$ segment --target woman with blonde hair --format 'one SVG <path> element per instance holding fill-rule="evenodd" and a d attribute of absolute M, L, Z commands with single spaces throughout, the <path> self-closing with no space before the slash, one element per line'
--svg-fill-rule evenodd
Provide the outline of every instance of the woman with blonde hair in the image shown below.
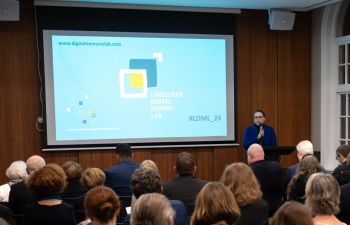
<path fill-rule="evenodd" d="M 140 167 L 144 167 L 153 169 L 154 170 L 159 174 L 159 170 L 158 167 L 154 161 L 150 160 L 144 160 L 140 165 Z"/>
<path fill-rule="evenodd" d="M 164 195 L 157 193 L 153 193 L 149 194 L 144 194 L 139 197 L 136 202 L 132 209 L 131 218 L 131 225 L 173 225 L 174 213 L 173 209 L 172 209 L 168 199 Z"/>
<path fill-rule="evenodd" d="M 101 169 L 97 168 L 87 168 L 82 174 L 80 181 L 87 189 L 90 189 L 97 186 L 103 185 L 105 181 L 105 174 Z"/>
<path fill-rule="evenodd" d="M 226 168 L 221 178 L 221 182 L 228 187 L 235 197 L 241 212 L 241 217 L 237 224 L 240 225 L 258 225 L 267 224 L 269 210 L 268 203 L 262 199 L 262 194 L 259 183 L 251 168 L 247 165 L 243 163 L 233 163 Z"/>
<path fill-rule="evenodd" d="M 217 182 L 210 182 L 205 185 L 198 194 L 196 199 L 195 208 L 192 216 L 190 225 L 231 225 L 235 224 L 238 220 L 240 216 L 240 211 L 235 199 L 232 193 L 226 186 L 221 183 Z"/>
<path fill-rule="evenodd" d="M 338 220 L 335 216 L 339 211 L 340 195 L 340 191 L 339 184 L 333 176 L 329 174 L 320 173 L 316 173 L 311 175 L 306 184 L 306 198 L 305 205 L 311 212 L 314 217 L 313 220 L 315 225 L 347 225 Z"/>
<path fill-rule="evenodd" d="M 276 212 L 272 218 L 270 220 L 269 225 L 313 225 L 313 222 L 311 214 L 309 210 L 302 204 L 298 202 L 294 201 L 288 201 L 282 205 Z"/>

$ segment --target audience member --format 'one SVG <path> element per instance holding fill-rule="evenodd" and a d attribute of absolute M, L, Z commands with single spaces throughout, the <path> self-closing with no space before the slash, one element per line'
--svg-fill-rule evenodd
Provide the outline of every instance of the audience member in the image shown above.
<path fill-rule="evenodd" d="M 339 211 L 340 194 L 340 190 L 339 185 L 335 178 L 329 174 L 320 173 L 316 173 L 311 175 L 307 182 L 306 187 L 306 199 L 305 204 L 308 209 L 310 209 L 313 216 L 314 225 L 346 225 L 338 220 L 335 216 Z"/>
<path fill-rule="evenodd" d="M 139 167 L 141 168 L 136 169 L 132 176 L 131 181 L 131 188 L 134 195 L 138 200 L 140 196 L 149 193 L 162 193 L 162 188 L 161 179 L 158 173 L 154 169 L 143 167 Z M 187 225 L 187 212 L 185 206 L 181 201 L 177 200 L 169 200 L 170 204 L 174 211 L 175 211 L 174 222 L 175 225 Z M 128 224 L 127 218 L 124 224 Z"/>
<path fill-rule="evenodd" d="M 347 159 L 346 166 L 347 164 L 347 169 L 343 170 L 341 174 L 342 179 L 341 177 L 341 179 L 346 183 L 350 183 L 350 154 L 348 154 Z"/>
<path fill-rule="evenodd" d="M 187 210 L 188 216 L 192 215 L 194 209 L 195 201 L 197 195 L 202 188 L 202 187 L 208 182 L 195 177 L 194 176 L 196 169 L 195 163 L 192 154 L 186 152 L 182 152 L 177 156 L 176 163 L 174 167 L 175 172 L 177 175 L 174 179 L 164 185 L 164 195 L 168 197 L 168 199 L 182 201 L 185 205 Z"/>
<path fill-rule="evenodd" d="M 23 161 L 19 160 L 11 163 L 11 165 L 7 168 L 6 172 L 6 176 L 11 180 L 9 182 L 0 186 L 0 202 L 8 202 L 9 200 L 9 195 L 11 188 L 11 186 L 24 180 L 27 176 L 26 167 L 27 169 L 26 163 Z"/>
<path fill-rule="evenodd" d="M 106 177 L 105 185 L 112 188 L 119 196 L 131 196 L 132 194 L 130 188 L 130 181 L 132 173 L 140 166 L 136 162 L 132 161 L 132 154 L 131 147 L 127 144 L 120 144 L 116 146 L 116 152 L 119 163 L 110 168 L 105 171 Z"/>
<path fill-rule="evenodd" d="M 7 225 L 16 225 L 16 223 L 12 215 L 12 214 L 11 210 L 7 207 L 0 204 L 0 219 L 3 219 L 2 224 L 0 221 L 0 225 L 6 224 Z"/>
<path fill-rule="evenodd" d="M 229 188 L 235 197 L 241 212 L 241 217 L 237 224 L 242 225 L 262 225 L 267 224 L 268 217 L 269 211 L 268 203 L 262 199 L 262 194 L 259 183 L 251 168 L 247 165 L 243 163 L 233 163 L 225 169 L 221 178 L 221 182 Z"/>
<path fill-rule="evenodd" d="M 305 201 L 305 189 L 308 178 L 313 174 L 321 171 L 321 168 L 318 159 L 312 155 L 307 155 L 301 160 L 300 165 L 297 172 L 289 183 L 287 191 L 287 200 L 294 200 L 304 204 Z"/>
<path fill-rule="evenodd" d="M 91 220 L 93 225 L 115 225 L 119 214 L 121 205 L 118 197 L 115 193 L 111 188 L 101 186 L 97 186 L 89 190 L 86 195 L 85 200 L 85 206 L 87 215 Z"/>
<path fill-rule="evenodd" d="M 76 225 L 74 211 L 72 206 L 62 201 L 62 200 L 58 195 L 63 189 L 65 185 L 66 180 L 65 173 L 59 165 L 55 164 L 48 164 L 41 169 L 31 174 L 28 180 L 27 184 L 29 189 L 35 194 L 37 198 L 37 202 L 31 205 L 26 209 L 24 217 L 24 225 Z"/>
<path fill-rule="evenodd" d="M 153 169 L 159 174 L 160 174 L 159 171 L 159 170 L 155 162 L 151 160 L 144 160 L 140 165 L 140 167 L 144 167 Z"/>
<path fill-rule="evenodd" d="M 313 222 L 311 214 L 307 208 L 302 204 L 298 202 L 292 201 L 288 201 L 283 204 L 277 211 L 271 219 L 269 225 L 313 225 Z"/>
<path fill-rule="evenodd" d="M 270 211 L 269 215 L 273 215 L 275 211 L 279 208 L 282 202 L 282 170 L 279 162 L 275 161 L 266 161 L 264 151 L 261 145 L 257 144 L 253 144 L 248 148 L 247 153 L 247 159 L 248 163 L 252 169 L 260 184 L 261 189 L 263 194 L 262 198 L 268 202 Z"/>
<path fill-rule="evenodd" d="M 131 217 L 131 224 L 134 225 L 173 225 L 174 223 L 173 221 L 174 213 L 173 209 L 172 209 L 168 200 L 164 195 L 156 193 L 152 193 L 148 194 L 144 194 L 138 198 L 132 210 Z"/>
<path fill-rule="evenodd" d="M 90 189 L 97 186 L 103 185 L 105 182 L 105 174 L 101 169 L 97 168 L 88 168 L 82 173 L 81 182 L 87 189 Z"/>
<path fill-rule="evenodd" d="M 350 183 L 346 183 L 348 184 L 343 185 L 340 187 L 341 191 L 340 198 L 340 211 L 337 215 L 337 218 L 341 221 L 345 222 L 346 224 L 350 224 Z"/>
<path fill-rule="evenodd" d="M 221 183 L 217 182 L 209 182 L 203 187 L 197 196 L 195 207 L 194 211 L 192 216 L 190 225 L 206 225 L 222 224 L 231 225 L 235 224 L 239 219 L 240 215 L 240 211 L 235 199 L 232 193 L 226 186 Z"/>
<path fill-rule="evenodd" d="M 25 180 L 22 181 L 12 185 L 11 188 L 9 196 L 9 206 L 14 214 L 18 215 L 18 218 L 16 220 L 18 225 L 22 224 L 21 217 L 21 215 L 23 215 L 25 210 L 27 206 L 35 202 L 36 198 L 34 194 L 29 190 L 25 183 Z M 29 157 L 26 162 L 27 168 L 27 173 L 30 175 L 45 166 L 45 161 L 42 157 L 37 155 L 32 155 L 34 156 Z"/>
<path fill-rule="evenodd" d="M 339 184 L 340 185 L 347 183 L 347 181 L 343 179 L 342 173 L 347 170 L 348 170 L 347 159 L 347 157 L 350 151 L 350 146 L 346 144 L 342 144 L 344 145 L 340 145 L 336 150 L 336 159 L 339 161 L 340 165 L 335 168 L 332 174 L 335 177 Z"/>
<path fill-rule="evenodd" d="M 296 147 L 296 151 L 298 160 L 299 162 L 289 167 L 288 168 L 285 175 L 284 186 L 284 192 L 286 193 L 288 185 L 290 182 L 292 178 L 296 173 L 299 167 L 300 162 L 304 156 L 309 155 L 313 155 L 314 153 L 313 146 L 311 142 L 307 140 L 302 140 L 304 141 L 300 141 Z"/>
<path fill-rule="evenodd" d="M 87 188 L 81 184 L 80 180 L 81 178 L 82 173 L 82 169 L 80 165 L 76 162 L 72 161 L 68 161 L 63 164 L 62 168 L 64 171 L 67 178 L 66 180 L 67 184 L 63 191 L 60 195 L 62 197 L 63 201 L 73 206 L 75 212 L 76 220 L 77 221 L 81 221 L 85 219 L 84 198 L 86 191 L 87 193 Z"/>

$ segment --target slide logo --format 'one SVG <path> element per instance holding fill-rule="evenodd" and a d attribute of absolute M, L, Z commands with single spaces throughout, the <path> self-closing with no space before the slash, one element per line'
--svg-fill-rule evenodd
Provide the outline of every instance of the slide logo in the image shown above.
<path fill-rule="evenodd" d="M 121 98 L 143 98 L 147 97 L 147 89 L 153 87 L 157 87 L 157 70 L 156 58 L 160 63 L 163 59 L 162 53 L 154 53 L 153 55 L 156 59 L 134 59 L 130 59 L 129 64 L 129 69 L 122 69 L 119 71 L 120 91 Z"/>

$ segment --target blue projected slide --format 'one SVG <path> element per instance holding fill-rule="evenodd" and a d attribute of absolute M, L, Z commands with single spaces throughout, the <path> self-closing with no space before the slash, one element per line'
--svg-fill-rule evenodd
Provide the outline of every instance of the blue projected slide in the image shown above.
<path fill-rule="evenodd" d="M 54 31 L 44 31 L 44 49 L 50 49 L 45 54 L 45 80 L 48 145 L 73 144 L 99 144 L 125 142 L 132 143 L 191 141 L 225 141 L 234 139 L 233 100 L 233 37 L 226 35 L 200 35 L 125 33 Z"/>

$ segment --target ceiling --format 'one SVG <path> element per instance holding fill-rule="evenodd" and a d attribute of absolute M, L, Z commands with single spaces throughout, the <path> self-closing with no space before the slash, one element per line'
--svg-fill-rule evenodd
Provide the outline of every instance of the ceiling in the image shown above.
<path fill-rule="evenodd" d="M 105 6 L 113 7 L 131 6 L 135 8 L 148 8 L 153 7 L 157 8 L 162 7 L 173 7 L 190 8 L 213 9 L 231 10 L 240 9 L 287 9 L 295 11 L 306 11 L 336 2 L 343 1 L 341 0 L 36 0 L 36 5 L 76 5 L 85 6 L 101 4 Z"/>

